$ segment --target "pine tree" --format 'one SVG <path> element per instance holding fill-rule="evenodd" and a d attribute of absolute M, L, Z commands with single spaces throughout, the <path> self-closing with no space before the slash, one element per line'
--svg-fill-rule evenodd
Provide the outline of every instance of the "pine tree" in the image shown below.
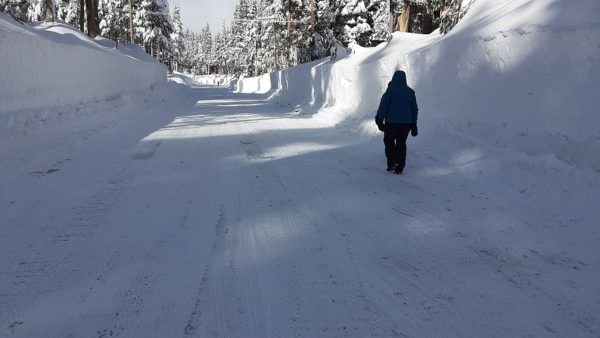
<path fill-rule="evenodd" d="M 288 67 L 287 56 L 287 39 L 286 11 L 282 0 L 265 0 L 264 16 L 270 19 L 266 21 L 262 36 L 260 37 L 261 41 L 262 49 L 259 54 L 259 58 L 264 58 L 265 61 L 263 65 L 266 72 L 270 72 Z"/>
<path fill-rule="evenodd" d="M 341 41 L 345 43 L 356 43 L 362 46 L 368 46 L 370 42 L 370 38 L 373 31 L 372 25 L 373 21 L 366 8 L 370 5 L 370 0 L 343 0 L 341 10 L 337 19 L 343 26 L 343 31 L 339 31 L 335 32 L 341 37 Z M 340 24 L 337 29 L 341 28 Z"/>
<path fill-rule="evenodd" d="M 181 71 L 188 72 L 192 72 L 193 64 L 193 58 L 194 46 L 192 45 L 193 37 L 194 33 L 187 29 L 183 34 L 183 46 L 181 59 L 179 65 Z"/>
<path fill-rule="evenodd" d="M 373 21 L 373 31 L 369 39 L 370 41 L 370 45 L 375 45 L 381 42 L 386 41 L 390 38 L 390 13 L 391 11 L 390 6 L 390 2 L 386 0 L 372 0 L 368 10 Z"/>
<path fill-rule="evenodd" d="M 170 38 L 172 42 L 172 66 L 175 71 L 179 71 L 179 65 L 181 61 L 183 54 L 184 47 L 183 26 L 181 19 L 180 7 L 176 6 L 175 5 L 173 13 L 173 20 L 172 24 L 173 28 L 173 32 L 171 33 Z"/>
<path fill-rule="evenodd" d="M 127 32 L 126 28 L 128 24 L 127 18 L 124 12 L 125 0 L 100 0 L 99 7 L 99 15 L 101 19 L 99 26 L 101 36 L 115 40 L 123 40 L 127 37 Z"/>
<path fill-rule="evenodd" d="M 0 11 L 1 11 L 11 16 L 17 20 L 24 22 L 28 20 L 28 15 L 27 15 L 29 4 L 29 0 L 0 0 Z"/>
<path fill-rule="evenodd" d="M 168 60 L 168 55 L 170 52 L 170 35 L 172 32 L 172 27 L 168 4 L 165 0 L 143 0 L 140 5 L 138 20 L 142 27 L 141 35 L 143 43 L 152 56 L 162 61 Z"/>
<path fill-rule="evenodd" d="M 247 69 L 247 56 L 250 48 L 249 43 L 253 36 L 248 36 L 250 24 L 249 8 L 247 0 L 240 0 L 234 11 L 234 21 L 230 27 L 232 51 L 229 54 L 232 65 L 232 69 L 235 74 L 243 74 Z"/>
<path fill-rule="evenodd" d="M 27 12 L 27 21 L 40 21 L 44 20 L 45 14 L 45 0 L 31 0 L 28 7 Z"/>
<path fill-rule="evenodd" d="M 57 10 L 56 15 L 57 19 L 65 22 L 77 28 L 78 19 L 79 15 L 79 0 L 57 0 Z"/>
<path fill-rule="evenodd" d="M 247 53 L 245 63 L 246 63 L 246 67 L 243 73 L 249 76 L 254 76 L 259 75 L 257 71 L 258 53 L 258 49 L 260 48 L 259 37 L 262 28 L 260 14 L 260 0 L 248 0 L 248 15 L 247 17 L 249 21 L 246 24 L 246 29 L 248 33 L 246 34 L 244 43 L 246 47 Z"/>
<path fill-rule="evenodd" d="M 291 22 L 288 27 L 290 27 L 290 36 L 288 60 L 288 65 L 295 65 L 311 61 L 312 57 L 312 38 L 310 28 L 310 8 L 309 0 L 290 0 L 288 3 L 289 19 Z"/>
<path fill-rule="evenodd" d="M 314 38 L 314 45 L 312 53 L 314 59 L 319 59 L 329 55 L 330 48 L 334 45 L 337 40 L 333 29 L 336 23 L 337 12 L 339 8 L 336 8 L 336 0 L 319 0 L 317 3 L 317 19 Z"/>
<path fill-rule="evenodd" d="M 217 34 L 213 42 L 213 52 L 214 58 L 211 64 L 215 67 L 217 72 L 222 74 L 227 73 L 227 64 L 226 39 L 227 29 L 224 23 L 222 31 Z"/>

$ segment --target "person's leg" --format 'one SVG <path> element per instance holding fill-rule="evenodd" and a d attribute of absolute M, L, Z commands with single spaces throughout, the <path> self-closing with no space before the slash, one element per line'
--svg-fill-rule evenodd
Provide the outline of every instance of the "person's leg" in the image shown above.
<path fill-rule="evenodd" d="M 411 124 L 403 124 L 399 126 L 398 131 L 395 136 L 395 139 L 397 147 L 396 152 L 396 156 L 398 163 L 398 165 L 395 170 L 396 173 L 402 173 L 405 167 L 406 161 L 406 154 L 407 150 L 406 143 L 409 132 L 410 134 Z"/>
<path fill-rule="evenodd" d="M 384 133 L 384 137 L 385 153 L 387 160 L 387 165 L 388 169 L 392 168 L 395 166 L 396 162 L 395 154 L 396 150 L 396 144 L 394 134 L 390 127 L 386 127 L 386 129 Z"/>

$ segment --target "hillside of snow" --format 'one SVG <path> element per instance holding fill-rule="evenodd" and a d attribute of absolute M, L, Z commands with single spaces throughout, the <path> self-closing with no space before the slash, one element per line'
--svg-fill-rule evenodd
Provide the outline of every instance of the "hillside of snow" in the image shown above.
<path fill-rule="evenodd" d="M 124 94 L 148 89 L 154 85 L 165 82 L 167 77 L 167 68 L 149 56 L 139 47 L 120 43 L 116 50 L 114 41 L 100 38 L 92 40 L 71 26 L 61 23 L 22 24 L 0 12 L 0 128 L 8 128 L 28 121 L 44 119 L 44 113 L 39 111 L 51 107 L 76 105 L 93 101 L 100 101 L 114 98 Z"/>
<path fill-rule="evenodd" d="M 379 100 L 395 70 L 400 69 L 407 71 L 409 85 L 415 89 L 420 109 L 420 130 L 423 136 L 452 132 L 470 136 L 499 147 L 524 152 L 529 155 L 550 155 L 577 166 L 600 170 L 600 100 L 600 3 L 596 0 L 581 0 L 576 2 L 561 0 L 548 1 L 518 0 L 510 1 L 476 0 L 463 19 L 446 37 L 435 33 L 424 35 L 397 32 L 389 43 L 373 48 L 352 47 L 350 55 L 335 61 L 323 60 L 255 78 L 239 80 L 238 91 L 246 93 L 275 93 L 274 98 L 282 105 L 297 106 L 297 110 L 316 114 L 316 118 L 357 130 L 366 135 L 378 135 L 373 119 Z"/>

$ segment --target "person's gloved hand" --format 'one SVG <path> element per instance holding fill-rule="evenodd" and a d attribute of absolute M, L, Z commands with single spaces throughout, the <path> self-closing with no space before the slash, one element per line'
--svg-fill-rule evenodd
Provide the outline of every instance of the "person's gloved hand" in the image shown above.
<path fill-rule="evenodd" d="M 385 125 L 383 120 L 376 117 L 375 119 L 377 126 L 380 131 L 385 131 Z"/>
<path fill-rule="evenodd" d="M 411 134 L 414 138 L 415 137 L 418 135 L 418 130 L 417 125 L 415 122 L 412 126 L 410 132 L 411 130 Z"/>

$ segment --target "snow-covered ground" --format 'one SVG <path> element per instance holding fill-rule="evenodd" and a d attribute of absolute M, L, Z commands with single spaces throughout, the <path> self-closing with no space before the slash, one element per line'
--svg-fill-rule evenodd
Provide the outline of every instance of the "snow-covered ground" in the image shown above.
<path fill-rule="evenodd" d="M 239 91 L 259 90 L 264 93 L 236 93 L 225 87 L 181 85 L 190 82 L 185 74 L 172 75 L 170 84 L 155 84 L 151 89 L 127 91 L 108 100 L 37 108 L 43 118 L 15 120 L 0 131 L 0 336 L 25 337 L 153 336 L 250 337 L 426 336 L 487 337 L 525 336 L 590 337 L 600 336 L 600 208 L 600 175 L 596 169 L 598 129 L 594 86 L 600 66 L 596 55 L 598 26 L 589 13 L 598 7 L 593 1 L 508 1 L 479 0 L 467 18 L 448 37 L 396 35 L 390 45 L 358 51 L 331 66 L 328 60 L 240 83 Z M 408 165 L 402 177 L 386 173 L 381 138 L 372 123 L 373 110 L 398 60 L 404 60 L 421 104 L 421 135 L 409 141 Z M 520 74 L 501 72 L 491 81 L 483 81 L 494 72 L 484 65 L 506 47 L 505 70 L 515 66 L 509 60 L 535 42 L 546 58 L 524 61 Z M 513 33 L 540 17 L 552 18 L 554 12 L 579 13 L 535 32 L 537 38 L 515 45 L 519 35 L 499 34 L 508 26 Z M 579 119 L 562 123 L 556 112 L 540 110 L 539 91 L 561 104 L 576 97 Z M 543 73 L 567 54 L 562 51 L 573 42 L 581 52 L 558 64 L 560 74 L 583 72 L 567 78 L 563 91 L 554 91 L 556 78 Z M 536 88 L 531 102 L 522 105 L 508 84 Z M 588 161 L 565 158 L 559 148 L 587 152 Z M 442 46 L 454 60 L 444 67 L 430 58 L 442 56 Z M 473 101 L 466 100 L 469 82 L 454 81 L 467 74 L 472 76 Z M 525 107 L 523 123 L 513 127 L 515 107 Z M 526 13 L 501 24 L 503 13 Z M 489 52 L 489 60 L 476 58 L 480 47 Z M 434 81 L 427 77 L 438 71 L 445 76 Z M 510 122 L 496 115 L 505 110 Z M 473 72 L 460 68 L 471 63 Z"/>
<path fill-rule="evenodd" d="M 476 142 L 461 135 L 430 135 L 412 148 L 405 176 L 386 174 L 380 141 L 368 141 L 274 105 L 258 95 L 233 95 L 224 88 L 180 88 L 175 92 L 150 92 L 137 113 L 123 114 L 118 123 L 105 121 L 12 147 L 0 155 L 6 173 L 0 180 L 0 269 L 0 333 L 10 336 L 244 336 L 261 337 L 306 336 L 597 336 L 600 329 L 598 229 L 600 191 L 597 174 L 583 171 L 551 158 L 517 154 Z"/>

